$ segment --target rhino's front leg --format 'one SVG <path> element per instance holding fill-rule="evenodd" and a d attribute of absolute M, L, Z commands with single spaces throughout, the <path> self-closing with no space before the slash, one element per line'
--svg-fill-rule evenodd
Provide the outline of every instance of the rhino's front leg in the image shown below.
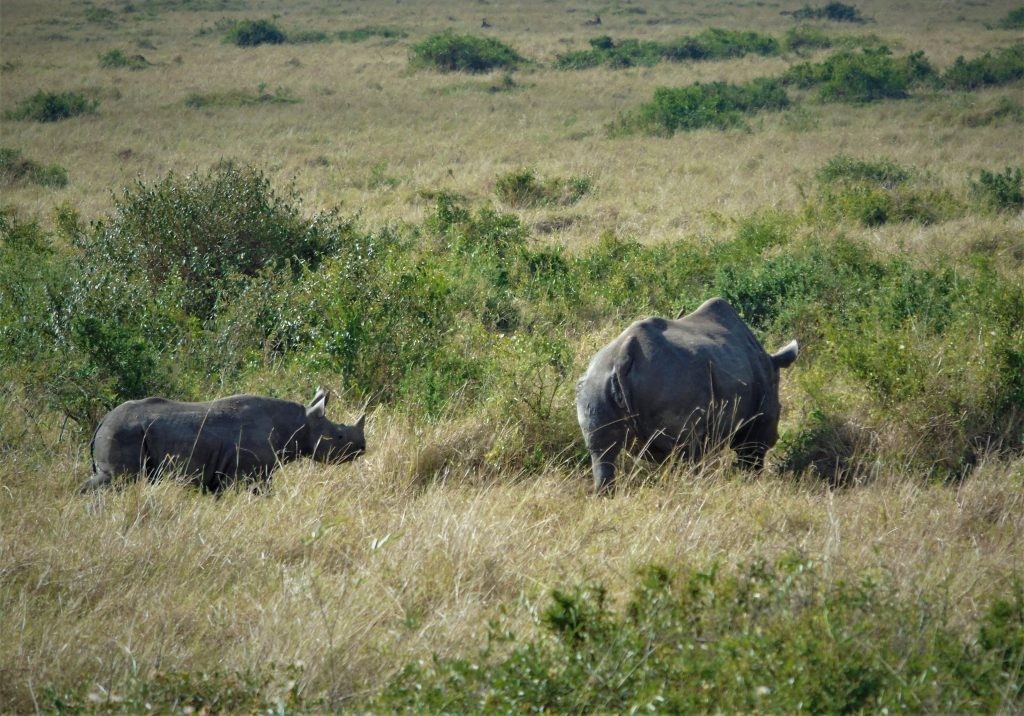
<path fill-rule="evenodd" d="M 597 450 L 591 449 L 591 459 L 595 493 L 599 495 L 609 496 L 615 493 L 615 461 L 622 448 L 622 443 L 614 443 L 603 449 Z"/>

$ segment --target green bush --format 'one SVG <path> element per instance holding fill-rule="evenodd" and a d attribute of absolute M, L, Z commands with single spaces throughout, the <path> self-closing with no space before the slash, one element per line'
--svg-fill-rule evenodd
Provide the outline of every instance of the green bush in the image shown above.
<path fill-rule="evenodd" d="M 401 29 L 385 26 L 365 26 L 349 30 L 339 31 L 337 34 L 338 39 L 343 42 L 361 42 L 376 37 L 393 40 L 401 39 L 406 37 L 407 33 Z"/>
<path fill-rule="evenodd" d="M 445 72 L 469 72 L 474 73 L 485 72 L 495 69 L 515 69 L 524 63 L 525 59 L 509 46 L 496 39 L 469 35 L 460 35 L 450 30 L 432 35 L 411 47 L 410 62 L 413 66 L 430 68 Z"/>
<path fill-rule="evenodd" d="M 619 128 L 624 131 L 636 129 L 653 134 L 671 135 L 675 132 L 710 127 L 722 129 L 745 126 L 744 116 L 765 110 L 779 110 L 788 106 L 789 101 L 780 81 L 767 79 L 759 79 L 738 85 L 723 82 L 699 83 L 680 88 L 657 88 L 651 102 L 643 105 L 630 115 L 623 118 Z"/>
<path fill-rule="evenodd" d="M 23 100 L 12 110 L 7 113 L 8 118 L 18 120 L 29 120 L 41 122 L 51 122 L 82 115 L 95 113 L 98 106 L 98 101 L 89 99 L 80 93 L 70 91 L 57 93 L 41 91 Z"/>
<path fill-rule="evenodd" d="M 1024 28 L 1024 7 L 1020 7 L 1008 12 L 1006 16 L 998 22 L 998 27 L 1002 29 L 1020 29 Z"/>
<path fill-rule="evenodd" d="M 114 49 L 100 55 L 99 61 L 101 67 L 106 69 L 119 68 L 125 68 L 133 70 L 140 70 L 148 67 L 150 63 L 146 60 L 144 56 L 138 54 L 130 56 L 126 54 L 120 49 Z"/>
<path fill-rule="evenodd" d="M 797 20 L 820 19 L 842 22 L 862 23 L 866 21 L 856 7 L 840 2 L 830 2 L 825 5 L 816 8 L 806 5 L 791 14 Z"/>
<path fill-rule="evenodd" d="M 662 61 L 676 61 L 724 59 L 744 56 L 748 54 L 771 55 L 779 54 L 779 42 L 771 37 L 757 33 L 711 28 L 695 36 L 682 38 L 669 42 L 643 41 L 635 39 L 627 39 L 617 42 L 607 35 L 590 39 L 591 49 L 561 54 L 555 59 L 555 67 L 559 69 L 576 70 L 605 65 L 615 68 L 638 66 L 651 66 Z"/>
<path fill-rule="evenodd" d="M 330 40 L 330 36 L 326 32 L 317 30 L 308 30 L 306 31 L 292 32 L 287 35 L 286 42 L 293 44 L 306 44 L 323 43 Z"/>
<path fill-rule="evenodd" d="M 818 171 L 820 194 L 816 207 L 812 207 L 812 212 L 836 220 L 850 218 L 866 226 L 876 226 L 891 222 L 914 221 L 927 224 L 950 218 L 962 212 L 961 202 L 947 190 L 912 181 L 915 172 L 886 159 L 862 160 L 839 154 Z"/>
<path fill-rule="evenodd" d="M 501 200 L 510 205 L 518 207 L 531 207 L 554 204 L 561 205 L 570 205 L 576 203 L 591 190 L 592 182 L 588 177 L 573 177 L 566 179 L 554 177 L 541 181 L 537 179 L 535 172 L 531 169 L 522 169 L 499 176 L 496 181 L 496 193 Z"/>
<path fill-rule="evenodd" d="M 75 689 L 63 689 L 49 684 L 42 690 L 46 710 L 57 713 L 136 713 L 156 710 L 165 713 L 305 713 L 319 710 L 323 705 L 305 698 L 300 692 L 302 666 L 292 665 L 283 667 L 270 663 L 263 671 L 227 672 L 223 671 L 201 672 L 156 671 L 147 676 L 134 676 L 116 695 L 95 689 L 93 685 L 87 684 Z"/>
<path fill-rule="evenodd" d="M 833 41 L 829 35 L 820 29 L 809 25 L 801 25 L 787 30 L 783 43 L 787 50 L 796 51 L 807 49 L 820 49 L 832 47 Z"/>
<path fill-rule="evenodd" d="M 888 48 L 865 49 L 860 53 L 840 52 L 819 63 L 803 63 L 792 67 L 783 74 L 782 82 L 802 88 L 818 88 L 819 97 L 826 102 L 833 101 L 861 103 L 887 99 L 899 99 L 909 96 L 909 90 L 915 85 L 933 78 L 936 72 L 920 52 L 901 58 L 894 58 Z"/>
<path fill-rule="evenodd" d="M 1022 705 L 1021 630 L 1024 626 L 1024 600 L 1019 583 L 998 588 L 966 634 L 948 620 L 945 597 L 902 596 L 886 573 L 866 572 L 844 579 L 828 579 L 822 566 L 790 554 L 773 563 L 757 560 L 726 570 L 717 565 L 684 568 L 678 575 L 653 565 L 639 575 L 631 597 L 621 612 L 614 610 L 600 584 L 553 590 L 539 620 L 544 632 L 525 640 L 493 623 L 486 644 L 477 654 L 408 664 L 369 706 L 369 711 L 437 713 L 701 713 L 710 711 L 780 713 L 850 713 L 913 710 L 929 711 L 1014 711 Z"/>
<path fill-rule="evenodd" d="M 828 161 L 824 167 L 818 171 L 818 180 L 824 184 L 833 184 L 841 182 L 866 182 L 890 189 L 905 183 L 913 176 L 912 170 L 901 166 L 888 159 L 860 160 L 846 155 L 837 155 Z"/>
<path fill-rule="evenodd" d="M 989 52 L 972 60 L 966 60 L 961 56 L 941 75 L 941 81 L 946 87 L 959 90 L 972 90 L 980 87 L 1007 84 L 1024 78 L 1024 43 L 1020 43 L 994 53 Z"/>
<path fill-rule="evenodd" d="M 982 170 L 978 180 L 972 187 L 976 195 L 991 208 L 1000 211 L 1020 211 L 1024 206 L 1024 171 L 1020 168 L 1006 167 L 1002 173 Z"/>
<path fill-rule="evenodd" d="M 67 172 L 65 168 L 59 165 L 43 165 L 22 156 L 21 150 L 5 147 L 0 147 L 0 184 L 11 185 L 22 183 L 33 183 L 45 186 L 58 188 L 66 186 L 68 182 Z"/>
<path fill-rule="evenodd" d="M 305 267 L 315 269 L 325 255 L 331 253 L 350 231 L 350 226 L 330 214 L 319 215 L 312 222 L 301 215 L 295 195 L 278 196 L 261 172 L 224 162 L 206 173 L 182 177 L 172 174 L 153 184 L 136 183 L 117 199 L 113 216 L 86 236 L 81 246 L 85 265 L 98 273 L 138 277 L 151 294 L 166 288 L 174 292 L 179 308 L 198 318 L 208 318 L 233 276 L 254 277 L 268 267 L 279 269 L 289 266 L 296 275 Z"/>
<path fill-rule="evenodd" d="M 272 22 L 268 20 L 244 20 L 233 25 L 225 37 L 226 41 L 242 47 L 250 47 L 265 44 L 280 44 L 286 41 L 286 35 Z"/>

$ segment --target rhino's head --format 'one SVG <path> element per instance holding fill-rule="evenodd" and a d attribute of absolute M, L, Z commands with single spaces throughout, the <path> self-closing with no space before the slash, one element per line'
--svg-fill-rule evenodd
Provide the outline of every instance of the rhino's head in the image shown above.
<path fill-rule="evenodd" d="M 313 459 L 322 462 L 343 462 L 351 460 L 365 452 L 366 447 L 364 431 L 365 414 L 354 425 L 348 426 L 328 420 L 325 414 L 326 405 L 329 399 L 329 394 L 319 387 L 313 400 L 306 409 L 308 453 Z"/>

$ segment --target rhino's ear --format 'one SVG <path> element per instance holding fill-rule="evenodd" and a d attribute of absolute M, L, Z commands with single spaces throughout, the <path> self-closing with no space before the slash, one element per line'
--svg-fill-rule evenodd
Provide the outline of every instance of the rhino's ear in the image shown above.
<path fill-rule="evenodd" d="M 314 407 L 318 403 L 323 402 L 325 406 L 329 398 L 329 392 L 322 388 L 323 387 L 318 386 L 314 397 L 310 403 L 308 407 Z"/>
<path fill-rule="evenodd" d="M 798 341 L 794 340 L 780 350 L 770 356 L 772 362 L 776 368 L 785 368 L 791 365 L 798 358 L 799 351 Z"/>
<path fill-rule="evenodd" d="M 322 389 L 318 387 L 316 395 L 306 410 L 307 418 L 316 419 L 323 419 L 325 416 L 325 410 L 328 397 L 328 393 Z"/>

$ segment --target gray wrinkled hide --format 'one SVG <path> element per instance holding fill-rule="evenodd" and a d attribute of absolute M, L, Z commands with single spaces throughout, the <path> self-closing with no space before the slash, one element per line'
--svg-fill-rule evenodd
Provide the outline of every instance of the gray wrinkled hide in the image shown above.
<path fill-rule="evenodd" d="M 334 423 L 324 417 L 328 394 L 320 388 L 309 406 L 279 399 L 249 395 L 237 395 L 213 401 L 192 403 L 154 397 L 126 402 L 111 410 L 99 423 L 92 441 L 93 475 L 83 486 L 83 491 L 101 487 L 122 474 L 154 480 L 167 471 L 183 474 L 207 490 L 218 492 L 236 479 L 267 481 L 277 465 L 305 455 L 322 462 L 350 460 L 365 451 L 364 417 L 352 427 Z"/>
<path fill-rule="evenodd" d="M 728 443 L 735 450 L 742 466 L 760 470 L 767 450 L 777 442 L 779 371 L 793 362 L 799 351 L 795 340 L 774 355 L 767 354 L 749 328 L 724 299 L 710 299 L 692 313 L 673 321 L 655 317 L 635 322 L 595 355 L 577 386 L 576 401 L 578 419 L 591 457 L 596 491 L 603 492 L 614 490 L 614 462 L 621 449 L 628 446 L 652 460 L 663 461 L 674 453 L 697 460 L 708 450 Z"/>

